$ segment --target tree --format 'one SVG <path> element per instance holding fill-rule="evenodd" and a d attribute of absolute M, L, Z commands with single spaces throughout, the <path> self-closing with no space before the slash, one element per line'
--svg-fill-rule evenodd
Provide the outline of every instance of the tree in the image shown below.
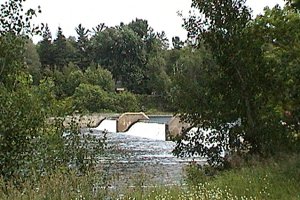
<path fill-rule="evenodd" d="M 154 94 L 162 97 L 166 97 L 170 87 L 171 83 L 170 77 L 166 74 L 165 67 L 166 69 L 166 64 L 165 59 L 161 56 L 153 56 L 151 57 L 150 57 L 146 66 L 145 75 L 144 86 L 143 86 L 145 89 L 144 93 L 147 94 Z"/>
<path fill-rule="evenodd" d="M 24 0 L 9 0 L 1 5 L 0 20 L 0 118 L 0 175 L 5 182 L 1 184 L 2 189 L 7 192 L 6 187 L 15 184 L 18 189 L 22 189 L 22 181 L 27 180 L 34 182 L 38 181 L 41 176 L 50 175 L 51 172 L 56 172 L 60 169 L 66 170 L 71 165 L 75 164 L 75 170 L 77 169 L 81 172 L 92 165 L 95 151 L 94 151 L 101 142 L 86 137 L 82 143 L 78 126 L 73 126 L 66 131 L 59 122 L 51 124 L 49 119 L 56 113 L 55 99 L 53 93 L 53 82 L 50 80 L 42 80 L 38 86 L 32 85 L 32 77 L 28 72 L 28 67 L 24 61 L 29 58 L 25 56 L 25 46 L 29 36 L 41 32 L 39 28 L 31 25 L 30 21 L 36 13 L 32 8 L 24 12 L 23 5 Z M 95 142 L 92 150 L 87 148 L 87 143 L 92 144 L 89 142 Z M 61 135 L 66 132 L 70 134 L 66 138 Z"/>
<path fill-rule="evenodd" d="M 71 36 L 66 39 L 66 62 L 67 64 L 72 63 L 76 64 L 78 67 L 78 60 L 79 58 L 77 48 L 77 42 L 76 37 L 72 36 Z"/>
<path fill-rule="evenodd" d="M 225 105 L 220 96 L 214 96 L 214 87 L 218 78 L 216 75 L 220 70 L 210 52 L 203 48 L 193 49 L 190 47 L 181 52 L 181 54 L 177 61 L 177 67 L 175 73 L 172 78 L 173 83 L 171 89 L 172 103 L 177 113 L 181 113 L 181 119 L 190 125 L 190 127 L 183 131 L 175 148 L 174 153 L 179 156 L 192 156 L 197 155 L 207 158 L 209 163 L 214 166 L 219 166 L 223 161 L 220 155 L 224 150 L 228 150 L 225 137 L 226 137 L 226 130 L 221 129 L 225 123 L 217 127 L 221 120 L 215 117 L 215 113 L 220 112 L 220 108 Z M 194 134 L 189 132 L 192 128 L 196 128 Z M 209 135 L 205 135 L 205 130 L 210 130 Z M 209 149 L 208 147 L 210 143 L 214 143 L 216 145 L 211 145 Z"/>
<path fill-rule="evenodd" d="M 101 23 L 99 24 L 95 27 L 92 29 L 95 34 L 99 32 L 101 32 L 107 28 L 105 24 L 106 23 Z"/>
<path fill-rule="evenodd" d="M 118 94 L 116 93 L 111 93 L 110 96 L 111 100 L 110 103 L 110 107 L 109 109 L 115 112 L 122 113 L 130 111 L 130 112 L 134 112 L 139 111 L 139 103 L 135 95 L 129 92 L 126 91 Z"/>
<path fill-rule="evenodd" d="M 53 44 L 53 53 L 54 61 L 55 61 L 54 65 L 58 67 L 58 69 L 62 70 L 63 66 L 67 65 L 68 62 L 67 59 L 68 54 L 67 49 L 67 42 L 66 37 L 65 37 L 61 28 L 62 27 L 58 27 L 57 36 L 56 34 L 56 39 L 54 39 Z"/>
<path fill-rule="evenodd" d="M 181 54 L 183 54 L 185 50 L 183 49 L 177 49 L 173 48 L 175 49 L 170 49 L 166 51 L 165 50 L 164 56 L 166 64 L 166 72 L 171 78 L 174 75 L 178 68 L 178 59 L 180 58 Z"/>
<path fill-rule="evenodd" d="M 45 28 L 42 34 L 43 39 L 38 44 L 38 51 L 42 67 L 42 70 L 44 73 L 45 69 L 53 69 L 55 59 L 54 56 L 54 48 L 52 42 L 52 35 L 50 30 L 48 26 L 46 23 Z"/>
<path fill-rule="evenodd" d="M 139 19 L 137 18 L 136 20 L 131 22 L 131 23 L 128 24 L 128 28 L 132 29 L 140 38 L 144 40 L 146 39 L 150 28 L 148 24 L 148 21 L 147 20 Z"/>
<path fill-rule="evenodd" d="M 185 20 L 185 27 L 189 32 L 189 37 L 193 39 L 195 45 L 199 48 L 203 48 L 210 52 L 215 63 L 216 67 L 207 68 L 207 60 L 202 61 L 200 66 L 204 69 L 204 74 L 209 72 L 209 76 L 201 76 L 200 85 L 196 84 L 193 88 L 197 93 L 191 91 L 191 94 L 196 96 L 199 101 L 200 108 L 197 108 L 195 103 L 190 105 L 185 101 L 179 106 L 182 119 L 188 123 L 193 127 L 198 127 L 197 131 L 193 134 L 189 134 L 187 130 L 179 140 L 176 149 L 176 154 L 199 154 L 211 158 L 211 164 L 220 163 L 226 161 L 220 155 L 221 150 L 225 150 L 229 153 L 242 148 L 239 138 L 243 137 L 244 140 L 243 145 L 247 144 L 249 153 L 256 153 L 264 155 L 284 149 L 289 138 L 289 134 L 280 122 L 281 116 L 276 109 L 278 105 L 278 97 L 277 88 L 280 84 L 276 78 L 278 74 L 272 68 L 273 66 L 265 60 L 262 46 L 264 46 L 263 33 L 256 32 L 251 19 L 250 10 L 245 4 L 244 0 L 231 1 L 219 0 L 194 0 L 192 6 L 200 11 L 202 17 L 192 16 Z M 199 143 L 203 138 L 203 130 L 211 130 L 211 134 L 203 139 L 216 144 L 210 148 Z M 192 144 L 197 144 L 191 149 Z M 187 145 L 185 140 L 189 140 Z"/>
<path fill-rule="evenodd" d="M 31 9 L 27 10 L 23 16 L 22 12 L 23 10 L 22 1 L 15 1 L 11 0 L 5 2 L 1 5 L 0 12 L 0 50 L 0 83 L 5 85 L 5 87 L 13 89 L 16 83 L 16 77 L 19 72 L 26 70 L 22 64 L 23 62 L 22 57 L 20 57 L 24 52 L 24 47 L 26 39 L 32 34 L 40 33 L 40 30 L 38 26 L 32 26 L 30 21 L 37 12 L 40 12 L 40 10 L 36 11 L 37 10 Z"/>
<path fill-rule="evenodd" d="M 91 66 L 85 71 L 84 76 L 84 83 L 100 86 L 102 89 L 108 92 L 114 92 L 115 90 L 115 83 L 112 76 L 111 72 L 98 66 Z"/>
<path fill-rule="evenodd" d="M 74 100 L 74 105 L 76 109 L 81 111 L 98 112 L 102 112 L 110 108 L 110 103 L 108 93 L 101 88 L 100 86 L 96 85 L 86 84 L 82 83 L 77 87 L 73 96 Z"/>
<path fill-rule="evenodd" d="M 90 30 L 85 28 L 84 28 L 80 23 L 76 29 L 75 29 L 78 36 L 76 46 L 78 53 L 79 60 L 77 64 L 80 68 L 80 69 L 84 70 L 87 68 L 91 61 L 90 62 L 89 41 L 88 35 L 89 37 Z"/>
<path fill-rule="evenodd" d="M 127 87 L 129 90 L 138 92 L 139 86 L 142 82 L 143 78 L 143 68 L 145 64 L 145 54 L 143 42 L 134 31 L 125 26 L 122 27 L 108 28 L 103 31 L 98 33 L 92 38 L 92 42 L 93 50 L 95 54 L 94 56 L 95 62 L 107 68 L 113 74 L 113 78 L 118 81 L 121 81 L 125 87 Z"/>
<path fill-rule="evenodd" d="M 0 20 L 1 18 L 0 29 L 0 117 L 0 173 L 4 180 L 8 180 L 13 177 L 25 178 L 28 174 L 28 165 L 30 158 L 35 155 L 34 150 L 34 138 L 38 136 L 44 124 L 44 120 L 46 115 L 46 109 L 42 110 L 43 103 L 40 97 L 36 94 L 31 86 L 32 80 L 24 64 L 25 43 L 29 35 L 39 32 L 38 28 L 31 25 L 30 20 L 36 13 L 33 9 L 29 9 L 23 16 L 23 8 L 22 1 L 14 0 L 10 0 L 1 5 Z"/>
<path fill-rule="evenodd" d="M 253 31 L 261 35 L 261 37 L 264 41 L 263 51 L 265 59 L 276 73 L 276 80 L 278 91 L 281 91 L 280 96 L 276 98 L 277 104 L 277 110 L 280 111 L 282 119 L 287 123 L 287 128 L 296 133 L 300 131 L 300 123 L 299 125 L 300 117 L 300 96 L 298 95 L 300 90 L 299 85 L 299 75 L 300 71 L 298 56 L 299 58 L 300 47 L 298 44 L 300 40 L 300 33 L 298 28 L 296 28 L 300 22 L 300 17 L 299 13 L 289 6 L 282 9 L 278 6 L 271 9 L 266 7 L 265 14 L 254 20 Z"/>
<path fill-rule="evenodd" d="M 289 5 L 289 4 L 293 7 L 297 9 L 300 9 L 300 1 L 298 0 L 285 0 L 287 1 L 287 5 Z"/>
<path fill-rule="evenodd" d="M 163 30 L 161 33 L 157 33 L 157 38 L 160 43 L 161 48 L 164 49 L 168 49 L 169 45 L 169 41 L 167 37 L 165 32 Z"/>
<path fill-rule="evenodd" d="M 60 100 L 73 95 L 75 91 L 76 88 L 83 82 L 84 78 L 83 72 L 77 66 L 70 62 L 68 65 L 63 67 L 63 69 L 59 70 L 55 70 L 48 76 L 52 78 L 55 85 L 54 89 L 56 98 Z"/>
<path fill-rule="evenodd" d="M 33 82 L 36 86 L 42 78 L 41 71 L 41 64 L 40 60 L 36 47 L 32 41 L 33 40 L 27 40 L 26 44 L 25 45 L 25 50 L 24 54 L 25 58 L 25 62 L 28 68 L 28 70 L 31 75 L 33 79 Z"/>

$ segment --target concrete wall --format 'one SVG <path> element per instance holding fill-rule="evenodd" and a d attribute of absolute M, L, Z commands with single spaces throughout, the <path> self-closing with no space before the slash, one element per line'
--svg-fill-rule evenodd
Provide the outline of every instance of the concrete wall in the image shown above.
<path fill-rule="evenodd" d="M 167 127 L 168 125 L 167 138 L 168 140 L 180 135 L 183 128 L 188 128 L 189 126 L 189 124 L 182 122 L 181 122 L 179 117 L 176 116 L 174 117 L 168 122 Z"/>
<path fill-rule="evenodd" d="M 98 114 L 93 114 L 89 115 L 83 115 L 85 116 L 78 115 L 68 116 L 64 118 L 60 118 L 58 119 L 63 120 L 63 126 L 65 127 L 69 127 L 72 125 L 77 125 L 81 128 L 96 127 L 101 123 L 101 121 L 105 119 L 106 118 L 102 115 Z M 55 122 L 55 118 L 52 117 L 48 119 L 48 123 L 53 123 Z"/>
<path fill-rule="evenodd" d="M 131 126 L 135 123 L 142 120 L 149 120 L 149 117 L 142 112 L 138 113 L 125 113 L 120 116 L 117 121 L 117 132 L 123 132 L 127 131 L 130 127 Z"/>

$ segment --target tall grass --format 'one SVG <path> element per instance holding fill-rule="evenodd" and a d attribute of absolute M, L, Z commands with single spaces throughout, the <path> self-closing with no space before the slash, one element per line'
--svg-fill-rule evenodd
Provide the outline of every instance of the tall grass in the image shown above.
<path fill-rule="evenodd" d="M 132 186 L 125 185 L 121 188 L 117 188 L 111 187 L 107 181 L 104 181 L 103 175 L 99 173 L 92 173 L 82 176 L 72 173 L 65 174 L 59 173 L 50 176 L 44 177 L 38 182 L 34 184 L 30 181 L 26 181 L 17 188 L 14 184 L 4 185 L 4 181 L 0 180 L 0 199 L 12 199 L 16 200 L 20 199 L 24 200 L 45 199 L 53 200 L 64 199 L 120 199 L 161 200 L 165 199 L 184 200 L 196 200 L 200 199 L 207 200 L 213 199 L 217 200 L 226 199 L 289 199 L 293 200 L 300 199 L 300 159 L 299 155 L 278 157 L 277 159 L 267 159 L 266 161 L 253 163 L 249 166 L 243 166 L 239 168 L 222 172 L 218 172 L 213 176 L 210 174 L 204 174 L 202 170 L 194 166 L 188 168 L 187 174 L 192 174 L 193 180 L 181 185 L 167 186 L 155 186 L 149 187 L 139 181 L 139 176 L 134 176 L 136 184 Z"/>
<path fill-rule="evenodd" d="M 24 200 L 41 199 L 57 200 L 66 199 L 103 199 L 107 194 L 107 186 L 100 174 L 96 173 L 87 174 L 83 176 L 80 176 L 74 173 L 69 173 L 65 174 L 61 173 L 57 173 L 52 175 L 41 178 L 39 182 L 34 184 L 32 181 L 24 181 L 18 188 L 13 184 L 4 185 L 4 182 L 1 182 L 2 193 L 0 191 L 0 199 L 20 199 Z"/>
<path fill-rule="evenodd" d="M 214 176 L 210 177 L 204 177 L 202 169 L 196 169 L 195 167 L 189 168 L 190 178 L 189 179 L 193 178 L 192 185 L 195 185 L 198 178 L 198 183 L 203 183 L 208 184 L 206 189 L 218 188 L 222 190 L 227 190 L 231 191 L 233 195 L 239 199 L 300 199 L 300 159 L 299 155 L 283 155 L 263 160 L 251 160 L 249 165 L 245 164 L 238 168 L 218 173 Z"/>

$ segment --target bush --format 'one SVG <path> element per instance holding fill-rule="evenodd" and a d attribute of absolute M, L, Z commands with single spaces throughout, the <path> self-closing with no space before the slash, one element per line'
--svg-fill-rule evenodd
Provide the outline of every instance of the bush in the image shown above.
<path fill-rule="evenodd" d="M 93 166 L 98 150 L 102 151 L 104 146 L 103 138 L 93 138 L 81 134 L 77 124 L 73 124 L 66 130 L 62 124 L 64 119 L 60 118 L 51 123 L 49 119 L 53 114 L 60 113 L 57 109 L 55 97 L 53 92 L 54 88 L 54 83 L 50 80 L 43 82 L 38 86 L 33 86 L 32 76 L 28 74 L 27 68 L 24 65 L 24 44 L 26 36 L 39 31 L 39 27 L 31 27 L 30 20 L 37 13 L 32 9 L 25 11 L 22 6 L 23 1 L 11 0 L 1 5 L 0 14 L 1 21 L 0 26 L 0 64 L 1 68 L 0 77 L 0 186 L 3 191 L 7 192 L 10 182 L 19 189 L 22 187 L 22 183 L 27 182 L 33 183 L 41 178 L 59 170 L 69 170 L 71 164 L 76 172 L 81 173 Z M 21 13 L 25 13 L 24 17 Z"/>
<path fill-rule="evenodd" d="M 85 71 L 84 76 L 84 83 L 93 85 L 98 86 L 99 86 L 104 90 L 108 92 L 111 92 L 115 90 L 115 85 L 111 72 L 105 69 L 103 69 L 100 67 L 91 66 Z"/>
<path fill-rule="evenodd" d="M 122 92 L 124 93 L 116 94 L 112 94 L 111 97 L 111 101 L 112 105 L 111 110 L 117 112 L 121 113 L 126 112 L 134 112 L 139 110 L 139 104 L 135 95 L 129 92 Z"/>
<path fill-rule="evenodd" d="M 97 112 L 101 112 L 109 109 L 110 107 L 110 101 L 108 93 L 105 91 L 99 86 L 87 84 L 81 84 L 77 87 L 73 96 L 74 106 L 76 110 L 82 111 Z"/>
<path fill-rule="evenodd" d="M 0 157 L 0 175 L 7 181 L 12 180 L 17 183 L 23 180 L 32 178 L 36 179 L 43 175 L 51 173 L 59 169 L 68 170 L 71 164 L 76 171 L 82 173 L 94 165 L 95 158 L 99 153 L 103 151 L 104 143 L 103 138 L 93 138 L 87 135 L 82 135 L 78 126 L 73 119 L 66 129 L 61 122 L 65 121 L 61 118 L 56 120 L 52 123 L 47 122 L 50 116 L 55 113 L 58 113 L 54 96 L 51 92 L 51 81 L 41 83 L 39 87 L 30 86 L 27 81 L 28 76 L 19 76 L 19 84 L 14 91 L 10 91 L 2 85 L 0 85 Z M 63 133 L 69 133 L 64 138 Z"/>
<path fill-rule="evenodd" d="M 52 82 L 46 82 L 37 87 L 31 86 L 31 77 L 25 74 L 20 74 L 17 79 L 18 84 L 13 90 L 9 90 L 5 87 L 0 85 L 0 137 L 0 174 L 6 180 L 13 179 L 17 180 L 32 176 L 35 173 L 40 174 L 38 171 L 43 168 L 47 168 L 44 164 L 40 163 L 45 159 L 45 153 L 51 153 L 47 152 L 42 153 L 44 149 L 47 149 L 47 146 L 39 146 L 42 140 L 46 139 L 50 130 L 46 121 L 47 117 L 54 111 L 51 109 L 54 98 L 51 92 L 51 84 L 46 84 Z"/>
<path fill-rule="evenodd" d="M 137 100 L 135 95 L 129 92 L 120 93 L 120 94 L 113 93 L 109 93 L 103 90 L 100 86 L 88 84 L 80 84 L 80 86 L 76 88 L 73 98 L 74 109 L 84 112 L 86 111 L 89 112 L 130 112 L 128 111 L 134 112 L 139 110 L 139 104 Z"/>
<path fill-rule="evenodd" d="M 53 78 L 55 85 L 55 93 L 57 98 L 59 99 L 63 99 L 63 98 L 72 96 L 74 93 L 76 88 L 79 86 L 83 79 L 83 74 L 81 70 L 79 70 L 77 66 L 69 62 L 68 66 L 65 66 L 62 71 L 56 70 L 53 71 L 48 74 Z"/>

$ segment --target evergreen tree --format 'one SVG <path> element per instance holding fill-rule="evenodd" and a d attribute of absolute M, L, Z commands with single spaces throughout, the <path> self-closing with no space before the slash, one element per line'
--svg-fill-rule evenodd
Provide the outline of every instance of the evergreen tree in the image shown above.
<path fill-rule="evenodd" d="M 53 69 L 54 63 L 55 63 L 55 59 L 53 53 L 55 52 L 53 52 L 52 35 L 50 30 L 48 26 L 48 24 L 46 24 L 42 36 L 43 37 L 42 41 L 38 43 L 38 52 L 43 71 L 46 69 Z"/>
<path fill-rule="evenodd" d="M 57 33 L 56 38 L 53 42 L 53 55 L 55 59 L 54 62 L 55 66 L 60 70 L 66 65 L 67 65 L 68 61 L 67 59 L 68 55 L 67 46 L 67 41 L 65 35 L 64 35 L 61 27 L 58 27 L 58 29 Z"/>
<path fill-rule="evenodd" d="M 76 63 L 79 67 L 80 69 L 85 70 L 91 62 L 90 60 L 89 43 L 89 38 L 88 38 L 90 31 L 91 30 L 84 28 L 80 23 L 76 29 L 75 29 L 78 36 L 76 46 L 78 54 L 78 60 Z"/>

